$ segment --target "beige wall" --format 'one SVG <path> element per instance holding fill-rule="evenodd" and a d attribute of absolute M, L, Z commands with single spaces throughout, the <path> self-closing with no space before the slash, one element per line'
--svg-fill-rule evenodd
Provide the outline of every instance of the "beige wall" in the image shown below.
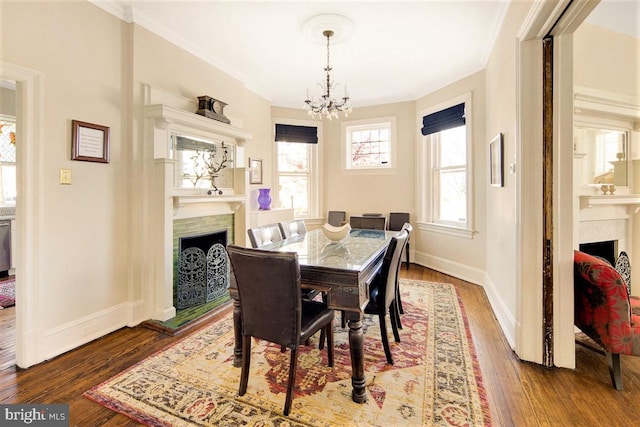
<path fill-rule="evenodd" d="M 128 311 L 143 301 L 141 280 L 147 279 L 148 259 L 140 250 L 142 240 L 150 237 L 153 231 L 144 226 L 157 214 L 141 205 L 150 184 L 142 179 L 150 166 L 143 136 L 142 107 L 142 83 L 149 84 L 156 88 L 191 99 L 206 94 L 220 98 L 229 104 L 224 113 L 236 120 L 233 124 L 252 132 L 254 139 L 245 149 L 247 157 L 271 144 L 270 106 L 267 101 L 245 89 L 242 83 L 136 25 L 127 24 L 88 2 L 46 2 L 2 2 L 0 60 L 30 69 L 43 74 L 43 151 L 37 155 L 42 159 L 41 210 L 35 214 L 45 233 L 37 237 L 37 248 L 41 256 L 35 291 L 40 299 L 29 333 L 37 335 L 39 354 L 29 360 L 41 361 L 123 326 L 140 321 Z M 73 118 L 110 127 L 110 164 L 71 161 L 71 122 Z M 72 185 L 58 185 L 58 173 L 61 168 L 72 169 Z M 18 282 L 20 287 L 20 271 L 16 271 Z"/>
<path fill-rule="evenodd" d="M 632 37 L 611 31 L 584 22 L 574 34 L 574 81 L 576 85 L 629 95 L 640 95 L 640 40 Z"/>

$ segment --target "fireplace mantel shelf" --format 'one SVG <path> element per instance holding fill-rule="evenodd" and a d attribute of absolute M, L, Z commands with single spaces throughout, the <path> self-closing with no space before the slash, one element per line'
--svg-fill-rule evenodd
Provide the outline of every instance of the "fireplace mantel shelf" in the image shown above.
<path fill-rule="evenodd" d="M 596 206 L 608 206 L 621 205 L 636 206 L 634 213 L 637 213 L 640 208 L 640 194 L 621 194 L 619 195 L 580 195 L 580 204 L 582 209 L 589 208 Z"/>
<path fill-rule="evenodd" d="M 218 203 L 241 204 L 246 203 L 246 195 L 208 195 L 201 193 L 194 194 L 184 193 L 181 194 L 178 190 L 173 195 L 174 205 L 180 205 L 198 203 Z"/>

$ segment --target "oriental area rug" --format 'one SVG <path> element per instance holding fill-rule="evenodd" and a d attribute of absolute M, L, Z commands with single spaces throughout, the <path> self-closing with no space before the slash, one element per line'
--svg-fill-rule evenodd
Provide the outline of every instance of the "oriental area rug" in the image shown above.
<path fill-rule="evenodd" d="M 4 308 L 9 307 L 15 305 L 15 279 L 8 279 L 0 282 L 0 308 Z"/>
<path fill-rule="evenodd" d="M 448 284 L 408 280 L 401 280 L 403 312 L 401 318 L 400 343 L 396 343 L 389 330 L 394 366 L 386 363 L 376 316 L 366 315 L 364 344 L 367 402 L 359 405 L 351 400 L 351 368 L 347 329 L 341 329 L 339 312 L 334 320 L 335 336 L 335 363 L 333 368 L 328 367 L 326 349 L 318 350 L 319 333 L 312 337 L 310 345 L 300 348 L 292 408 L 288 417 L 283 416 L 290 352 L 281 353 L 279 346 L 256 339 L 252 347 L 251 368 L 247 391 L 244 396 L 238 396 L 240 369 L 232 367 L 234 339 L 231 313 L 86 392 L 86 397 L 144 424 L 154 426 L 417 426 L 491 426 L 490 411 L 465 313 L 454 287 Z"/>

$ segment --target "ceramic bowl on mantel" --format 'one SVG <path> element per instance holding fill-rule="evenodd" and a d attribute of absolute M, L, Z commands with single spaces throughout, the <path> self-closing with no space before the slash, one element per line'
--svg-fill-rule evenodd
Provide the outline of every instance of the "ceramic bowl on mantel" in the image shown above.
<path fill-rule="evenodd" d="M 348 223 L 338 227 L 334 226 L 327 223 L 325 223 L 322 228 L 322 231 L 325 236 L 326 237 L 333 242 L 339 242 L 345 238 L 349 234 L 351 227 Z"/>

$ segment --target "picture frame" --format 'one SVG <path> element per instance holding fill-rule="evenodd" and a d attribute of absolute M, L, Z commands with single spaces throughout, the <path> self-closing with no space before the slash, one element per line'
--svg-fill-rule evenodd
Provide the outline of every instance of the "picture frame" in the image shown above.
<path fill-rule="evenodd" d="M 99 125 L 76 120 L 72 120 L 72 149 L 71 160 L 95 162 L 102 163 L 109 163 L 110 143 L 110 127 Z"/>
<path fill-rule="evenodd" d="M 490 175 L 490 185 L 497 187 L 504 187 L 504 169 L 503 165 L 504 161 L 503 146 L 503 134 L 499 132 L 491 141 L 489 145 L 489 155 L 490 163 L 489 167 Z"/>
<path fill-rule="evenodd" d="M 250 184 L 263 184 L 263 176 L 262 163 L 262 159 L 249 158 L 250 182 Z"/>

